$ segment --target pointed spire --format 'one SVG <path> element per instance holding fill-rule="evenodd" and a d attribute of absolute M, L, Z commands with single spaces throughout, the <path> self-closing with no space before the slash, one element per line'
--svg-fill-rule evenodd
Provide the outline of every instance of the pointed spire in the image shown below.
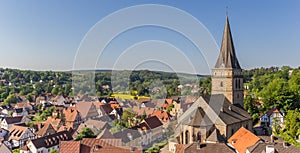
<path fill-rule="evenodd" d="M 219 57 L 215 66 L 215 68 L 226 68 L 241 69 L 238 60 L 236 56 L 234 47 L 231 33 L 230 26 L 228 18 L 227 11 L 226 12 L 226 21 L 223 34 L 222 42 L 221 46 L 220 53 Z"/>

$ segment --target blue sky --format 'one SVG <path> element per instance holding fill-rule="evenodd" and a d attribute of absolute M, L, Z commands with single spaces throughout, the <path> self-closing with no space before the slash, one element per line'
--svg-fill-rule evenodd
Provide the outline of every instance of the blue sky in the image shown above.
<path fill-rule="evenodd" d="M 73 69 L 73 65 L 77 50 L 86 33 L 98 22 L 106 16 L 120 9 L 136 5 L 147 4 L 155 4 L 168 5 L 183 10 L 198 19 L 209 31 L 215 39 L 216 44 L 220 45 L 225 21 L 226 6 L 229 7 L 229 17 L 236 50 L 240 63 L 244 69 L 248 69 L 256 67 L 261 67 L 289 65 L 293 67 L 299 67 L 298 60 L 300 56 L 300 22 L 299 18 L 300 10 L 300 2 L 295 0 L 287 2 L 277 0 L 273 1 L 269 0 L 265 1 L 202 1 L 195 0 L 191 1 L 157 1 L 143 0 L 135 1 L 131 0 L 113 1 L 106 0 L 98 1 L 61 1 L 57 0 L 49 1 L 12 1 L 0 1 L 0 67 L 39 70 L 69 70 Z M 188 59 L 191 61 L 198 73 L 209 73 L 209 69 L 214 65 L 205 66 L 205 60 L 200 54 L 196 53 L 192 45 L 178 34 L 167 29 L 156 27 L 146 27 L 130 30 L 121 35 L 113 41 L 96 64 L 97 69 L 111 68 L 115 63 L 116 58 L 127 48 L 136 43 L 147 40 L 162 40 L 174 45 L 183 42 L 175 47 L 186 46 L 182 50 Z M 174 61 L 181 61 L 181 58 L 175 58 Z M 184 72 L 184 66 L 178 70 Z M 146 68 L 150 65 L 145 64 L 142 68 Z M 152 54 L 159 54 L 159 50 Z M 156 68 L 161 67 L 157 64 Z M 126 65 L 122 68 L 126 69 Z M 216 61 L 209 61 L 213 63 Z"/>

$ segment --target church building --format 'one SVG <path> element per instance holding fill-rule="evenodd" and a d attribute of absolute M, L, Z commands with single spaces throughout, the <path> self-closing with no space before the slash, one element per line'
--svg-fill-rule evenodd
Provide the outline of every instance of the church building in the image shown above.
<path fill-rule="evenodd" d="M 248 112 L 243 109 L 244 96 L 243 93 L 243 80 L 242 71 L 236 55 L 229 23 L 228 16 L 226 16 L 226 21 L 219 56 L 215 66 L 212 70 L 212 96 L 201 96 L 193 105 L 178 118 L 176 127 L 175 128 L 175 138 L 179 144 L 205 143 L 212 142 L 224 142 L 237 131 L 241 126 L 251 131 L 252 129 L 252 119 Z"/>

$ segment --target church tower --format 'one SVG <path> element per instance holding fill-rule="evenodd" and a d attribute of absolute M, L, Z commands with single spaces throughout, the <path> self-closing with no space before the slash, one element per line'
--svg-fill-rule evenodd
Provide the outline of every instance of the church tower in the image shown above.
<path fill-rule="evenodd" d="M 226 21 L 224 29 L 221 47 L 219 56 L 216 64 L 213 70 L 212 71 L 212 94 L 222 94 L 233 104 L 238 104 L 243 107 L 244 96 L 243 95 L 243 83 L 242 70 L 239 64 L 238 60 L 236 56 L 232 38 L 229 22 L 227 14 L 226 16 Z"/>

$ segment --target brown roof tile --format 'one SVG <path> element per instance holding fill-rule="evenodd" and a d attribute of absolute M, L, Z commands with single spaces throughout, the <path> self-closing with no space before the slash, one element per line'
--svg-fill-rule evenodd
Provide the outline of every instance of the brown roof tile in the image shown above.
<path fill-rule="evenodd" d="M 59 153 L 80 153 L 80 141 L 61 141 L 60 144 L 60 148 Z"/>

